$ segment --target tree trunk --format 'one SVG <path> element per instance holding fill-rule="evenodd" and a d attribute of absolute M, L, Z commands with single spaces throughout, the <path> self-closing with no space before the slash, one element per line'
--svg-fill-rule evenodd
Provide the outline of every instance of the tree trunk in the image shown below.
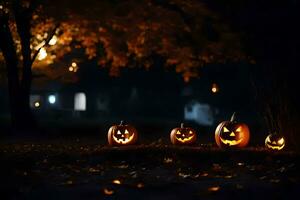
<path fill-rule="evenodd" d="M 0 44 L 0 48 L 2 51 L 6 64 L 8 85 L 10 104 L 11 119 L 13 131 L 16 132 L 30 131 L 34 129 L 35 125 L 33 116 L 30 110 L 29 99 L 30 91 L 30 87 L 31 81 L 29 81 L 26 85 L 21 87 L 19 79 L 18 61 L 18 57 L 16 53 L 16 49 L 14 43 L 11 32 L 10 32 L 8 19 L 9 19 L 7 15 L 0 15 L 0 36 L 1 40 Z M 23 64 L 25 62 L 23 59 Z M 30 79 L 31 80 L 31 74 Z"/>
<path fill-rule="evenodd" d="M 21 101 L 18 101 L 18 105 L 19 109 L 16 117 L 21 118 L 18 124 L 23 130 L 28 131 L 26 130 L 32 131 L 35 127 L 35 122 L 30 107 L 30 95 L 32 79 L 32 68 L 33 61 L 31 57 L 30 39 L 31 37 L 30 28 L 30 24 L 32 15 L 32 11 L 33 7 L 27 9 L 23 9 L 20 7 L 16 7 L 15 14 L 15 18 L 17 27 L 17 31 L 21 39 L 22 53 L 23 60 L 22 61 L 23 66 L 22 69 L 22 74 L 20 82 L 20 97 L 19 97 Z M 25 120 L 23 116 L 27 117 Z"/>

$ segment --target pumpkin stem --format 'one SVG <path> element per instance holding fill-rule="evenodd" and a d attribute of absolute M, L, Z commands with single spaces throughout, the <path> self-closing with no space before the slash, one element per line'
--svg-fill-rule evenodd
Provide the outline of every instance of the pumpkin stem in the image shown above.
<path fill-rule="evenodd" d="M 184 128 L 184 123 L 181 123 L 181 126 L 179 127 Z"/>
<path fill-rule="evenodd" d="M 124 125 L 124 120 L 121 120 L 120 125 Z"/>
<path fill-rule="evenodd" d="M 230 122 L 234 122 L 236 117 L 235 114 L 236 116 L 236 112 L 234 112 L 231 117 Z"/>

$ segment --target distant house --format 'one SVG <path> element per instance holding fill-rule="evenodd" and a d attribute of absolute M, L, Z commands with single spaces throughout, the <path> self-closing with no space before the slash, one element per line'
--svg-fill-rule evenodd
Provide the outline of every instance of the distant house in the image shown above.
<path fill-rule="evenodd" d="M 186 104 L 184 108 L 184 119 L 187 120 L 192 121 L 200 125 L 209 126 L 213 125 L 214 121 L 213 109 L 212 108 L 209 104 L 201 103 L 197 101 L 193 100 Z"/>
<path fill-rule="evenodd" d="M 69 85 L 65 85 L 59 84 L 53 85 L 55 86 L 51 85 L 45 85 L 37 87 L 32 87 L 30 98 L 30 106 L 33 111 L 37 114 L 43 116 L 50 116 L 55 117 L 60 116 L 61 118 L 68 117 L 66 118 L 75 117 L 94 117 L 106 115 L 110 110 L 110 94 L 108 90 L 90 90 L 87 88 L 81 87 L 75 84 Z"/>

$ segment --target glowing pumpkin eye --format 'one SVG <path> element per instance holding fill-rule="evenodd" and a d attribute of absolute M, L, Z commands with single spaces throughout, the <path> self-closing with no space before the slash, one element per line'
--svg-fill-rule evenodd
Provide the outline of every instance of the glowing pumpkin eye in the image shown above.
<path fill-rule="evenodd" d="M 225 126 L 223 129 L 223 132 L 229 132 L 229 131 Z"/>
<path fill-rule="evenodd" d="M 129 132 L 126 128 L 125 130 L 125 134 L 129 134 Z"/>
<path fill-rule="evenodd" d="M 282 145 L 284 143 L 284 139 L 282 137 L 280 140 L 279 139 L 277 143 L 280 145 Z"/>
<path fill-rule="evenodd" d="M 121 135 L 122 134 L 119 129 L 117 132 L 118 135 Z"/>
<path fill-rule="evenodd" d="M 193 134 L 193 132 L 191 131 L 189 131 L 189 134 Z"/>
<path fill-rule="evenodd" d="M 271 143 L 270 137 L 266 137 L 268 138 L 266 139 L 268 143 Z"/>
<path fill-rule="evenodd" d="M 176 133 L 177 135 L 181 135 L 181 131 L 180 133 L 179 129 Z"/>
<path fill-rule="evenodd" d="M 236 130 L 236 132 L 241 132 L 242 128 L 243 127 L 238 127 Z"/>

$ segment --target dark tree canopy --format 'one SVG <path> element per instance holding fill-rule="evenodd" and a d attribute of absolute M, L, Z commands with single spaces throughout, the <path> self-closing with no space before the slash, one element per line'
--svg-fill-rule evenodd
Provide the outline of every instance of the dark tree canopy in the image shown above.
<path fill-rule="evenodd" d="M 181 73 L 186 81 L 193 77 L 198 76 L 199 68 L 207 64 L 212 63 L 243 60 L 247 58 L 243 52 L 242 47 L 238 33 L 232 31 L 217 14 L 207 8 L 203 2 L 188 0 L 183 1 L 151 0 L 138 1 L 134 0 L 122 1 L 111 1 L 107 0 L 97 1 L 93 0 L 85 1 L 55 1 L 41 2 L 32 15 L 31 26 L 31 44 L 32 54 L 42 46 L 55 26 L 59 26 L 52 41 L 55 45 L 48 45 L 42 48 L 37 60 L 33 64 L 34 73 L 47 75 L 50 79 L 59 79 L 63 77 L 68 80 L 73 80 L 68 70 L 72 61 L 64 59 L 66 55 L 70 55 L 80 63 L 76 55 L 83 50 L 87 59 L 96 59 L 100 67 L 110 67 L 110 75 L 119 75 L 120 67 L 141 66 L 149 69 L 153 64 L 153 54 L 162 56 L 165 60 L 165 67 L 174 67 L 177 73 Z M 22 50 L 13 16 L 10 20 L 10 24 L 18 54 Z M 36 1 L 22 1 L 24 6 L 31 2 Z M 10 8 L 10 4 L 5 4 L 3 9 Z"/>

